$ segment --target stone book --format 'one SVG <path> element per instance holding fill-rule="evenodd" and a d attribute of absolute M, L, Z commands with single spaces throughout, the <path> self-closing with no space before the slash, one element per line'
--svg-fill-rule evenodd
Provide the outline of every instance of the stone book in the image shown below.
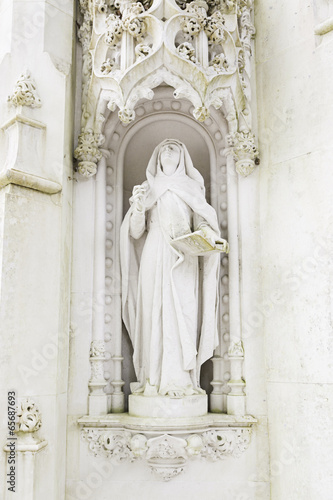
<path fill-rule="evenodd" d="M 222 244 L 213 244 L 212 240 L 204 237 L 201 231 L 197 231 L 195 232 L 183 235 L 173 240 L 172 240 L 171 244 L 175 249 L 184 253 L 193 255 L 197 256 L 201 256 L 205 255 L 209 252 L 213 252 L 213 253 L 225 251 Z"/>

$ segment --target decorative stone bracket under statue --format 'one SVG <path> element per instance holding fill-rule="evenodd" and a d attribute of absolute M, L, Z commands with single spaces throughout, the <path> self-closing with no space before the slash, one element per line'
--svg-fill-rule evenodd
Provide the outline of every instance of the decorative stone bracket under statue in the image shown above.
<path fill-rule="evenodd" d="M 251 427 L 256 421 L 252 416 L 236 417 L 225 415 L 210 414 L 200 418 L 160 419 L 145 419 L 123 415 L 107 415 L 103 417 L 83 417 L 77 422 L 82 426 L 81 435 L 83 441 L 87 442 L 89 451 L 96 457 L 103 457 L 110 460 L 113 465 L 140 460 L 144 460 L 153 472 L 166 481 L 182 473 L 192 460 L 197 459 L 213 461 L 229 458 L 239 458 L 249 447 L 251 436 Z"/>

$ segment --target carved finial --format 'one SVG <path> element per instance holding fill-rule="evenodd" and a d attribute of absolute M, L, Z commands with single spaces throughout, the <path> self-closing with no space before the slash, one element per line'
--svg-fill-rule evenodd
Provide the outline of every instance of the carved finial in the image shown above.
<path fill-rule="evenodd" d="M 35 432 L 39 430 L 42 424 L 41 415 L 34 401 L 28 398 L 21 401 L 18 407 L 17 414 L 17 428 L 19 432 L 27 433 L 31 433 Z"/>
<path fill-rule="evenodd" d="M 82 132 L 79 136 L 78 146 L 73 154 L 78 161 L 78 172 L 85 177 L 89 177 L 95 175 L 97 171 L 97 162 L 102 158 L 102 154 L 98 148 L 98 142 L 96 136 L 92 130 L 87 130 Z"/>
<path fill-rule="evenodd" d="M 29 72 L 27 71 L 21 75 L 16 84 L 13 92 L 8 98 L 8 102 L 15 106 L 28 106 L 33 108 L 37 107 L 41 107 L 41 100 L 37 92 L 36 85 L 34 81 L 31 77 Z"/>
<path fill-rule="evenodd" d="M 259 152 L 255 144 L 253 134 L 249 131 L 243 130 L 245 131 L 240 131 L 233 134 L 229 134 L 227 137 L 228 144 L 231 148 L 232 153 L 234 158 L 236 162 L 236 172 L 245 177 L 252 173 L 255 168 L 255 162 L 259 156 Z"/>

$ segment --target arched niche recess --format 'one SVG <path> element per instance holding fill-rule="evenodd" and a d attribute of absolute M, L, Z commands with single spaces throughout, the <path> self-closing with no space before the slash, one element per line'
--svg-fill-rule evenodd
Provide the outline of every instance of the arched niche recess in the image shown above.
<path fill-rule="evenodd" d="M 129 205 L 128 200 L 134 185 L 142 183 L 145 179 L 145 172 L 148 161 L 156 145 L 166 138 L 175 138 L 185 143 L 189 151 L 195 166 L 204 177 L 207 201 L 213 205 L 218 215 L 222 238 L 228 238 L 227 196 L 227 183 L 226 160 L 224 155 L 225 139 L 228 132 L 227 124 L 221 113 L 216 112 L 201 125 L 193 118 L 191 102 L 184 100 L 174 100 L 173 89 L 167 86 L 162 86 L 155 90 L 154 100 L 139 102 L 136 112 L 137 119 L 130 125 L 124 126 L 113 114 L 106 118 L 104 131 L 106 139 L 104 146 L 106 161 L 104 188 L 106 192 L 105 223 L 106 232 L 105 241 L 105 309 L 104 313 L 106 360 L 104 364 L 104 372 L 107 383 L 104 390 L 111 398 L 110 412 L 121 412 L 127 409 L 127 397 L 129 390 L 129 383 L 135 380 L 135 376 L 132 363 L 132 349 L 121 319 L 120 275 L 119 260 L 119 232 L 121 223 Z M 201 384 L 209 394 L 213 388 L 210 398 L 210 409 L 214 411 L 225 411 L 225 395 L 228 390 L 229 369 L 228 352 L 229 341 L 228 286 L 228 258 L 224 256 L 221 260 L 220 302 L 219 323 L 220 344 L 216 351 L 212 362 L 208 361 L 202 369 Z"/>

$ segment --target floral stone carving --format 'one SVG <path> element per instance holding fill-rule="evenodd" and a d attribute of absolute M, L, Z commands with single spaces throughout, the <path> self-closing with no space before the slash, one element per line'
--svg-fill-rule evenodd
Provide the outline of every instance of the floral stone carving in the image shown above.
<path fill-rule="evenodd" d="M 199 121 L 205 121 L 209 116 L 211 106 L 222 111 L 229 123 L 229 133 L 233 134 L 240 129 L 239 118 L 246 115 L 247 130 L 251 131 L 251 86 L 250 82 L 251 64 L 251 44 L 255 31 L 252 21 L 253 0 L 195 0 L 191 2 L 177 0 L 171 8 L 169 4 L 161 8 L 167 0 L 156 2 L 111 2 L 104 0 L 80 0 L 80 13 L 78 37 L 82 44 L 83 53 L 82 84 L 82 129 L 75 155 L 78 161 L 78 171 L 85 176 L 95 175 L 100 155 L 99 147 L 105 120 L 106 112 L 118 110 L 119 120 L 126 124 L 136 120 L 135 108 L 140 99 L 152 99 L 155 95 L 153 89 L 164 83 L 174 88 L 174 97 L 190 100 L 193 105 L 193 117 Z M 244 175 L 248 175 L 253 167 L 251 161 L 245 162 L 243 158 L 237 169 Z"/>
<path fill-rule="evenodd" d="M 41 107 L 41 100 L 38 95 L 35 82 L 31 77 L 28 71 L 21 75 L 16 84 L 13 92 L 8 98 L 8 102 L 16 107 L 21 106 L 26 106 L 34 108 Z"/>
<path fill-rule="evenodd" d="M 139 459 L 145 460 L 152 471 L 166 482 L 184 471 L 189 461 L 196 458 L 207 459 L 213 461 L 224 459 L 231 457 L 238 458 L 250 445 L 251 428 L 239 428 L 212 429 L 199 433 L 189 433 L 176 436 L 168 433 L 164 433 L 156 437 L 152 437 L 135 431 L 123 430 L 107 430 L 92 428 L 82 428 L 82 440 L 87 441 L 89 450 L 97 457 L 110 458 L 115 464 L 127 461 L 132 462 Z"/>
<path fill-rule="evenodd" d="M 97 170 L 97 162 L 102 158 L 102 154 L 98 148 L 98 143 L 96 139 L 96 134 L 94 134 L 92 130 L 87 130 L 79 135 L 79 142 L 74 154 L 78 161 L 78 172 L 82 175 L 88 177 L 96 174 Z"/>
<path fill-rule="evenodd" d="M 230 146 L 232 153 L 236 163 L 236 170 L 241 176 L 245 177 L 252 173 L 255 167 L 255 162 L 259 156 L 259 152 L 255 144 L 253 134 L 249 131 L 243 131 L 232 134 L 227 136 L 228 145 Z"/>
<path fill-rule="evenodd" d="M 89 383 L 89 387 L 92 389 L 102 389 L 106 384 L 104 376 L 105 347 L 104 341 L 99 340 L 94 340 L 91 342 L 90 351 L 91 377 Z"/>
<path fill-rule="evenodd" d="M 27 399 L 20 402 L 17 411 L 17 428 L 18 432 L 27 433 L 31 433 L 35 432 L 39 430 L 42 424 L 41 415 L 34 401 L 30 399 Z"/>

